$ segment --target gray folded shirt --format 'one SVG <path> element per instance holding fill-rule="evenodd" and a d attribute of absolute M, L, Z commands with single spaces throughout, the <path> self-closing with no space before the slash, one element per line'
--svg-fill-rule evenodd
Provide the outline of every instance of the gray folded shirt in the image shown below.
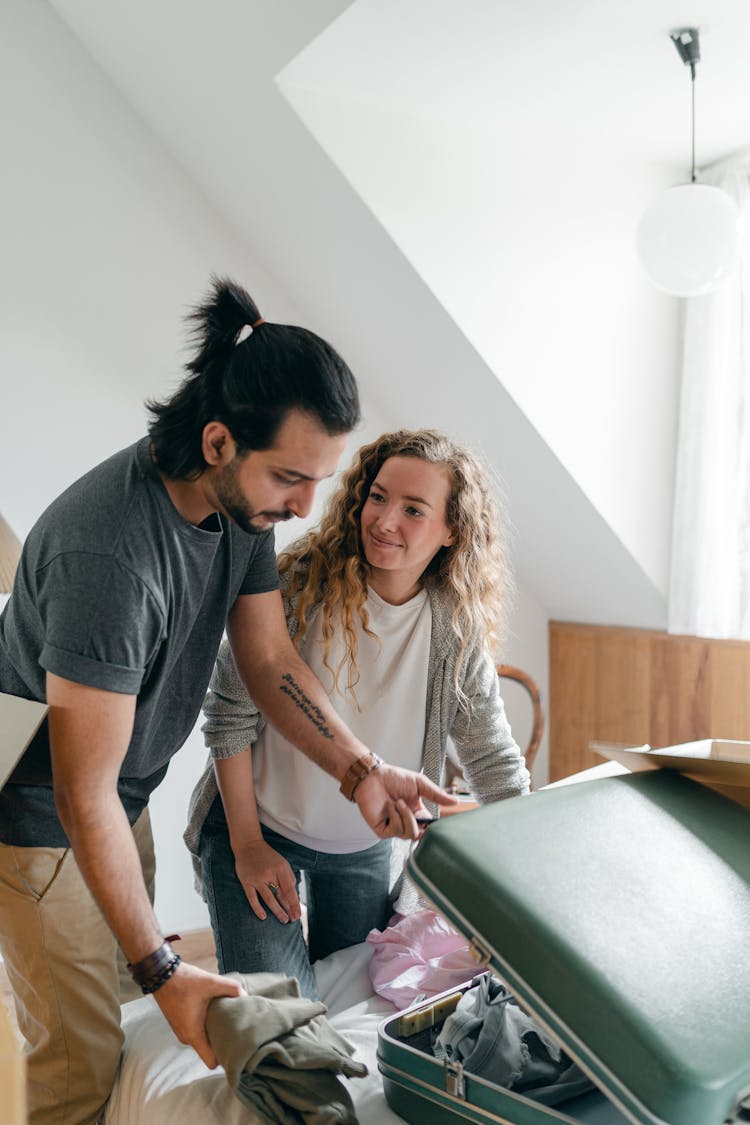
<path fill-rule="evenodd" d="M 297 980 L 275 973 L 230 974 L 245 988 L 245 996 L 216 998 L 209 1004 L 206 1021 L 208 1038 L 235 1094 L 247 1106 L 256 1111 L 262 1121 L 278 1122 L 282 1125 L 357 1125 L 357 1119 L 349 1092 L 337 1076 L 362 1077 L 367 1074 L 367 1066 L 352 1059 L 353 1048 L 325 1019 L 325 1004 L 301 997 Z"/>
<path fill-rule="evenodd" d="M 533 1100 L 552 1105 L 590 1090 L 594 1085 L 542 1026 L 518 1005 L 500 980 L 487 972 L 476 987 L 465 993 L 454 1013 L 447 1018 L 433 1046 L 435 1057 L 461 1062 L 464 1070 L 489 1080 L 502 1087 L 522 1093 Z"/>

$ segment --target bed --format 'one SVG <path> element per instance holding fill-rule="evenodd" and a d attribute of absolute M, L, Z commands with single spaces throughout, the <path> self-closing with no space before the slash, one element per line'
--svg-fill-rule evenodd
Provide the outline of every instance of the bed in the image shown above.
<path fill-rule="evenodd" d="M 209 1071 L 192 1049 L 178 1043 L 152 997 L 142 997 L 123 1006 L 124 1048 L 122 1066 L 104 1118 L 105 1125 L 244 1125 L 261 1119 L 239 1102 L 230 1089 L 222 1070 Z M 395 1012 L 395 1006 L 374 994 L 367 970 L 374 946 L 363 944 L 333 954 L 315 966 L 320 997 L 328 1006 L 327 1020 L 355 1047 L 355 1057 L 367 1064 L 369 1076 L 345 1081 L 352 1097 L 361 1125 L 400 1125 L 403 1120 L 389 1109 L 384 1097 L 376 1060 L 377 1028 L 382 1018 Z"/>
<path fill-rule="evenodd" d="M 175 1038 L 152 997 L 142 997 L 123 1006 L 125 1038 L 122 1066 L 104 1119 L 105 1125 L 244 1125 L 261 1120 L 233 1095 L 221 1069 L 209 1071 L 192 1049 L 183 1046 Z M 328 1006 L 327 1019 L 355 1048 L 355 1057 L 367 1065 L 369 1073 L 366 1078 L 345 1080 L 361 1125 L 398 1125 L 404 1120 L 392 1111 L 385 1100 L 376 1060 L 377 1030 L 381 1020 L 397 1011 L 394 1005 L 374 993 L 368 971 L 374 946 L 364 943 L 336 953 L 316 964 L 315 969 L 320 997 Z M 617 762 L 607 761 L 555 784 L 560 785 L 629 772 Z"/>

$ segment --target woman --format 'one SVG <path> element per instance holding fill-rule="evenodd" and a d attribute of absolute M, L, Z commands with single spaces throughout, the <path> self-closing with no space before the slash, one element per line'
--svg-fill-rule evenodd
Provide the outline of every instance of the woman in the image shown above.
<path fill-rule="evenodd" d="M 361 448 L 317 526 L 280 555 L 279 563 L 288 627 L 298 649 L 323 682 L 336 709 L 360 738 L 391 764 L 417 770 L 439 783 L 443 776 L 449 735 L 472 791 L 481 803 L 527 792 L 529 777 L 506 720 L 493 657 L 509 600 L 510 580 L 495 502 L 486 472 L 474 456 L 437 431 L 392 432 Z M 378 840 L 352 806 L 342 801 L 335 779 L 314 766 L 263 719 L 240 681 L 228 645 L 222 646 L 205 708 L 204 731 L 214 760 L 194 792 L 186 841 L 198 858 L 221 971 L 279 971 L 298 978 L 304 995 L 317 996 L 311 963 L 342 947 L 362 942 L 371 928 L 384 929 L 392 909 L 391 842 Z M 304 873 L 310 949 L 304 943 L 297 890 Z"/>

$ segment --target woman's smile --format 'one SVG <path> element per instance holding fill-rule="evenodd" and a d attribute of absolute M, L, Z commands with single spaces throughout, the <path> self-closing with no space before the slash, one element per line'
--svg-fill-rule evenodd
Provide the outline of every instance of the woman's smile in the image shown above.
<path fill-rule="evenodd" d="M 398 543 L 384 538 L 373 531 L 370 531 L 370 538 L 377 548 L 396 548 L 400 546 Z"/>

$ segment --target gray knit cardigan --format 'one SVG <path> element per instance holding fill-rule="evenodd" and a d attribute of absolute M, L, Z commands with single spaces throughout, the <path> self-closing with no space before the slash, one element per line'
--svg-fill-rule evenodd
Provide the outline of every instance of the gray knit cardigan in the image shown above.
<path fill-rule="evenodd" d="M 426 777 L 438 784 L 443 781 L 448 737 L 452 740 L 466 780 L 473 795 L 481 804 L 529 792 L 530 777 L 521 754 L 512 736 L 500 693 L 496 668 L 482 643 L 469 644 L 460 681 L 468 710 L 461 709 L 453 683 L 459 652 L 458 641 L 450 626 L 451 604 L 441 592 L 427 587 L 433 616 L 427 682 L 426 715 L 422 770 Z M 201 828 L 218 791 L 212 759 L 231 757 L 255 743 L 266 722 L 250 698 L 238 672 L 228 641 L 222 643 L 204 706 L 206 721 L 202 728 L 210 754 L 207 766 L 192 794 L 184 840 L 193 857 L 197 860 Z M 294 604 L 285 599 L 287 623 L 292 638 L 298 630 Z M 316 605 L 309 618 L 310 626 L 321 608 Z M 200 891 L 199 865 L 195 863 L 197 887 Z"/>

